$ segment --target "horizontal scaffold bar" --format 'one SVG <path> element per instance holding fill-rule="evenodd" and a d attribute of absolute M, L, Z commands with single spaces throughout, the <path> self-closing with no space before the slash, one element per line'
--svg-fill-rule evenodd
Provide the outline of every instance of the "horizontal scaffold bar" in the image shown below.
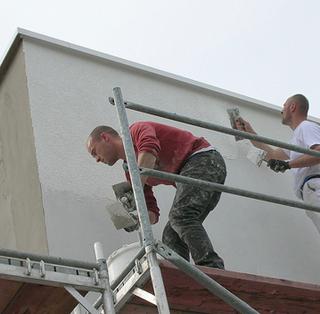
<path fill-rule="evenodd" d="M 93 277 L 82 274 L 70 274 L 58 271 L 50 270 L 44 267 L 43 273 L 38 269 L 33 267 L 34 265 L 30 268 L 30 273 L 28 273 L 28 269 L 23 266 L 8 265 L 0 263 L 0 279 L 37 284 L 47 286 L 63 287 L 67 285 L 70 285 L 77 289 L 87 291 L 95 291 L 100 292 L 104 290 L 105 286 L 101 280 L 95 281 Z M 0 291 L 1 296 L 2 291 Z"/>
<path fill-rule="evenodd" d="M 90 270 L 95 269 L 93 268 L 98 269 L 98 264 L 63 258 L 59 257 L 55 257 L 30 253 L 17 251 L 8 249 L 1 249 L 0 247 L 0 256 L 11 258 L 26 259 L 28 258 L 32 261 L 39 261 L 37 262 L 43 261 L 46 263 L 62 266 L 63 266 L 86 269 Z"/>
<path fill-rule="evenodd" d="M 247 139 L 268 144 L 274 146 L 306 154 L 320 158 L 320 152 L 314 150 L 308 149 L 295 145 L 289 144 L 284 142 L 253 134 L 246 132 L 241 131 L 215 124 L 192 118 L 174 113 L 172 113 L 150 107 L 138 104 L 132 102 L 126 101 L 124 106 L 129 109 L 153 115 L 172 120 L 196 126 L 235 136 L 239 136 Z M 113 104 L 114 103 L 113 98 L 109 98 L 110 103 Z"/>
<path fill-rule="evenodd" d="M 269 202 L 283 205 L 298 208 L 304 209 L 316 212 L 320 212 L 320 207 L 310 205 L 300 201 L 295 201 L 283 198 L 275 197 L 260 193 L 249 191 L 228 186 L 220 184 L 192 178 L 175 174 L 160 171 L 147 168 L 140 168 L 141 175 L 145 175 L 159 178 L 169 180 L 169 181 L 195 185 L 208 190 L 213 190 L 237 195 Z"/>

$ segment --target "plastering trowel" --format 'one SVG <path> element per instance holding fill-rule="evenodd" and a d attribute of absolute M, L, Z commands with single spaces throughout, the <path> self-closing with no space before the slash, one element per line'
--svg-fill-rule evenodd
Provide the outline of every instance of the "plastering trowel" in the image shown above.
<path fill-rule="evenodd" d="M 257 148 L 253 146 L 252 145 L 249 149 L 246 157 L 253 163 L 257 166 L 259 167 L 261 166 L 263 161 L 267 162 L 266 156 L 267 154 L 267 152 L 263 150 Z"/>
<path fill-rule="evenodd" d="M 120 200 L 106 206 L 106 208 L 114 225 L 117 230 L 121 229 L 133 227 L 137 225 L 137 221 L 134 217 L 134 216 L 129 214 L 129 213 L 124 207 Z"/>
<path fill-rule="evenodd" d="M 261 166 L 263 161 L 267 161 L 266 157 L 267 153 L 266 151 L 259 149 L 255 147 L 251 145 L 249 149 L 246 157 L 253 163 L 257 166 L 259 167 Z M 228 115 L 229 115 L 230 123 L 233 129 L 237 129 L 236 124 L 236 120 L 240 118 L 240 113 L 239 108 L 233 108 L 231 109 L 227 109 Z M 243 140 L 245 139 L 237 135 L 234 136 L 236 141 Z"/>
<path fill-rule="evenodd" d="M 137 212 L 136 209 L 134 198 L 130 184 L 127 182 L 121 182 L 112 186 L 114 192 L 117 200 L 111 204 L 106 206 L 106 208 L 110 216 L 111 220 L 116 228 L 116 229 L 133 228 L 138 226 Z"/>
<path fill-rule="evenodd" d="M 231 109 L 227 109 L 227 112 L 229 116 L 231 127 L 236 130 L 237 130 L 236 123 L 236 121 L 239 117 L 240 119 L 240 113 L 239 108 L 233 108 Z M 236 141 L 243 140 L 243 138 L 237 135 L 235 135 L 235 139 Z"/>

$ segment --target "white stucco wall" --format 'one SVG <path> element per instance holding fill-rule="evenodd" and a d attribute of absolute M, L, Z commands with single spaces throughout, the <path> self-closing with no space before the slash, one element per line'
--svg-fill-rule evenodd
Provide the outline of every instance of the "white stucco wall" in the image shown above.
<path fill-rule="evenodd" d="M 0 248 L 11 249 L 35 253 L 47 254 L 48 251 L 41 191 L 39 179 L 30 111 L 24 53 L 21 45 L 15 53 L 11 61 L 5 76 L 0 78 Z"/>
<path fill-rule="evenodd" d="M 260 107 L 198 87 L 109 61 L 76 53 L 66 48 L 61 48 L 29 39 L 24 39 L 30 103 L 40 181 L 42 188 L 50 254 L 87 260 L 93 260 L 92 244 L 96 241 L 102 241 L 107 255 L 122 245 L 136 240 L 136 235 L 115 230 L 103 209 L 113 196 L 111 185 L 125 179 L 119 162 L 113 169 L 97 163 L 86 153 L 85 144 L 88 133 L 97 125 L 103 124 L 110 125 L 119 130 L 115 109 L 107 101 L 108 96 L 112 96 L 112 87 L 121 86 L 125 99 L 230 127 L 226 109 L 236 106 L 240 108 L 242 116 L 250 120 L 259 134 L 283 140 L 290 139 L 290 130 L 280 124 L 279 112 L 264 110 Z M 218 206 L 205 221 L 205 225 L 217 251 L 225 259 L 226 269 L 302 281 L 320 283 L 320 256 L 319 235 L 303 211 L 269 203 L 224 194 Z M 227 185 L 293 199 L 290 174 L 275 174 L 264 167 L 258 168 L 246 159 L 243 147 L 230 136 L 139 113 L 128 111 L 129 121 L 146 120 L 158 121 L 191 130 L 197 135 L 206 137 L 225 157 L 228 169 Z M 160 239 L 174 193 L 173 187 L 155 187 L 162 218 L 154 228 L 156 238 Z"/>

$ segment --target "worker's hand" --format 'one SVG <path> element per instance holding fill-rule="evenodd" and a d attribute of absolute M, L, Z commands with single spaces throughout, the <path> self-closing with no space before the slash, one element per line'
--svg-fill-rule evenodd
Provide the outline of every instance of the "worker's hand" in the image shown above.
<path fill-rule="evenodd" d="M 138 230 L 139 228 L 139 226 L 137 210 L 133 211 L 128 213 L 137 221 L 137 224 L 133 226 L 125 228 L 123 229 L 128 232 L 132 232 Z M 156 214 L 154 212 L 148 211 L 150 223 L 153 224 L 157 223 L 158 219 Z"/>
<path fill-rule="evenodd" d="M 139 229 L 139 224 L 137 223 L 136 225 L 129 227 L 123 229 L 127 232 L 131 232 L 135 231 Z"/>
<path fill-rule="evenodd" d="M 291 168 L 289 164 L 289 162 L 281 160 L 274 159 L 270 159 L 267 164 L 267 166 L 271 169 L 276 172 L 282 172 L 282 173 Z"/>
<path fill-rule="evenodd" d="M 136 210 L 129 212 L 129 215 L 136 221 L 135 225 L 128 227 L 124 228 L 124 230 L 128 232 L 132 232 L 138 230 L 139 228 L 139 222 L 137 210 Z"/>
<path fill-rule="evenodd" d="M 158 219 L 157 215 L 153 212 L 152 211 L 148 211 L 150 223 L 152 224 L 156 224 L 158 220 Z"/>
<path fill-rule="evenodd" d="M 236 119 L 235 123 L 238 130 L 254 134 L 256 134 L 256 133 L 251 126 L 249 122 L 245 120 L 241 117 L 240 117 Z"/>
<path fill-rule="evenodd" d="M 133 191 L 131 190 L 125 193 L 124 193 L 120 199 L 120 201 L 125 209 L 129 212 L 131 212 L 136 210 L 136 208 Z"/>

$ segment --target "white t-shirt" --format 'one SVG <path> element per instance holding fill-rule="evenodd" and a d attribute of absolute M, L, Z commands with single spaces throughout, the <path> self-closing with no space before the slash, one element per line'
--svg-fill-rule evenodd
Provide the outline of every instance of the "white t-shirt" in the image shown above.
<path fill-rule="evenodd" d="M 290 142 L 291 144 L 299 146 L 310 149 L 313 145 L 320 144 L 320 127 L 318 124 L 305 120 L 298 125 L 294 131 L 293 137 Z M 301 194 L 300 189 L 303 182 L 306 177 L 311 175 L 320 174 L 320 164 L 318 164 L 310 167 L 296 168 L 291 169 L 294 175 L 294 191 L 297 197 L 301 199 Z M 284 151 L 289 157 L 291 161 L 299 157 L 304 154 L 284 149 Z"/>

